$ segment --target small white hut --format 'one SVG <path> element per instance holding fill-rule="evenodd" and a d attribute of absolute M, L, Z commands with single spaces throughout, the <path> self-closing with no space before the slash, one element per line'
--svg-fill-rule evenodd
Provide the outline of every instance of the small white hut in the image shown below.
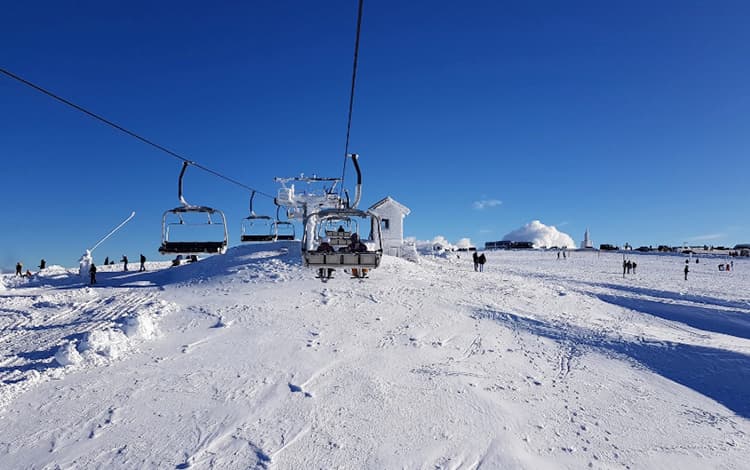
<path fill-rule="evenodd" d="M 384 254 L 395 256 L 404 256 L 403 224 L 405 216 L 410 214 L 410 209 L 388 196 L 372 205 L 369 210 L 376 214 L 381 220 L 381 229 L 383 249 Z"/>

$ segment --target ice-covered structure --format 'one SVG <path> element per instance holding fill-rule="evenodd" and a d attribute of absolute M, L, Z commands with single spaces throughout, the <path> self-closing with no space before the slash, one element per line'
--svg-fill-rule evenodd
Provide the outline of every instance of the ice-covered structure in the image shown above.
<path fill-rule="evenodd" d="M 581 243 L 580 247 L 583 249 L 593 249 L 594 246 L 592 241 L 590 238 L 589 229 L 587 228 L 585 232 L 583 241 Z"/>
<path fill-rule="evenodd" d="M 404 243 L 404 218 L 410 214 L 410 209 L 388 196 L 372 205 L 369 210 L 374 213 L 380 218 L 381 224 L 381 236 L 383 248 L 383 253 L 389 255 L 402 257 L 408 252 L 411 257 L 416 251 L 412 244 Z"/>
<path fill-rule="evenodd" d="M 502 239 L 517 242 L 529 242 L 533 244 L 534 248 L 552 248 L 552 247 L 573 249 L 577 245 L 569 235 L 559 231 L 555 226 L 548 226 L 542 223 L 538 220 L 533 220 L 524 226 L 505 235 Z"/>

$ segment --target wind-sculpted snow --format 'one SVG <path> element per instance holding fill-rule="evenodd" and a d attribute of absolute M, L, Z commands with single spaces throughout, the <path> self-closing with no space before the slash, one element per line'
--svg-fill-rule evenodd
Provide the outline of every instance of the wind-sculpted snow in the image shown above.
<path fill-rule="evenodd" d="M 118 266 L 102 267 L 96 288 L 63 269 L 30 281 L 5 275 L 0 300 L 0 399 L 0 468 L 194 468 L 199 469 L 374 468 L 520 468 L 524 469 L 591 468 L 743 468 L 749 459 L 750 340 L 748 333 L 750 262 L 736 259 L 733 272 L 719 272 L 708 263 L 692 266 L 689 280 L 684 282 L 682 257 L 629 254 L 638 261 L 638 274 L 622 275 L 622 255 L 570 251 L 565 260 L 543 251 L 488 252 L 484 273 L 474 272 L 470 256 L 447 251 L 412 262 L 389 257 L 363 281 L 339 270 L 324 284 L 300 264 L 298 242 L 238 246 L 221 255 L 174 267 L 168 262 L 149 263 L 147 272 L 122 272 Z"/>

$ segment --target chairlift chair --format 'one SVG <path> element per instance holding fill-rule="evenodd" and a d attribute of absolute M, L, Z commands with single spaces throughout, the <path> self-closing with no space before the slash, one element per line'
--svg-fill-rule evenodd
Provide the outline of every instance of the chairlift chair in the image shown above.
<path fill-rule="evenodd" d="M 305 266 L 317 268 L 357 268 L 376 269 L 380 264 L 383 251 L 379 217 L 374 213 L 351 208 L 325 209 L 309 215 L 305 220 L 305 230 L 302 242 L 302 258 Z M 359 233 L 362 242 L 367 246 L 367 251 L 357 252 L 349 252 L 343 244 L 344 234 L 348 234 L 349 240 L 352 233 Z M 320 253 L 317 249 L 322 242 L 324 238 L 328 238 L 336 251 L 332 253 Z M 339 225 L 350 228 L 341 232 L 336 229 Z M 360 230 L 370 231 L 366 238 Z"/>
<path fill-rule="evenodd" d="M 183 196 L 183 177 L 190 162 L 184 160 L 178 183 L 178 195 L 181 206 L 165 211 L 162 218 L 162 242 L 158 251 L 162 254 L 224 254 L 228 246 L 228 236 L 226 218 L 221 210 L 205 206 L 196 206 L 188 204 Z M 209 227 L 218 226 L 223 233 L 223 240 L 175 240 L 174 228 L 187 226 L 199 227 L 203 229 Z M 194 220 L 193 214 L 205 214 L 207 218 L 206 222 L 198 222 Z M 185 234 L 180 228 L 181 234 Z"/>
<path fill-rule="evenodd" d="M 267 215 L 257 215 L 253 209 L 253 202 L 256 192 L 253 190 L 250 200 L 250 215 L 243 220 L 241 228 L 241 242 L 271 242 L 276 240 L 276 229 L 275 220 L 271 217 Z"/>
<path fill-rule="evenodd" d="M 281 241 L 291 241 L 295 240 L 296 234 L 295 228 L 293 223 L 288 220 L 283 221 L 279 219 L 280 207 L 281 206 L 277 206 L 276 216 L 276 220 L 273 224 L 276 237 L 276 240 Z"/>

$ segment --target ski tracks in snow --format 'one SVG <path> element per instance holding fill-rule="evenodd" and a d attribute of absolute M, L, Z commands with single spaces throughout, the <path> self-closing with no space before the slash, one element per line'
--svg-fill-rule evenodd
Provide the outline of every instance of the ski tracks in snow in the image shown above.
<path fill-rule="evenodd" d="M 55 354 L 61 346 L 71 342 L 78 343 L 89 333 L 119 327 L 127 319 L 143 313 L 158 314 L 165 306 L 157 300 L 157 294 L 140 289 L 108 290 L 102 293 L 90 288 L 82 290 L 55 291 L 50 294 L 43 294 L 24 297 L 0 297 L 0 304 L 6 313 L 14 307 L 18 310 L 6 323 L 0 345 L 0 406 L 37 383 L 50 378 L 59 378 L 64 367 L 55 360 Z"/>

